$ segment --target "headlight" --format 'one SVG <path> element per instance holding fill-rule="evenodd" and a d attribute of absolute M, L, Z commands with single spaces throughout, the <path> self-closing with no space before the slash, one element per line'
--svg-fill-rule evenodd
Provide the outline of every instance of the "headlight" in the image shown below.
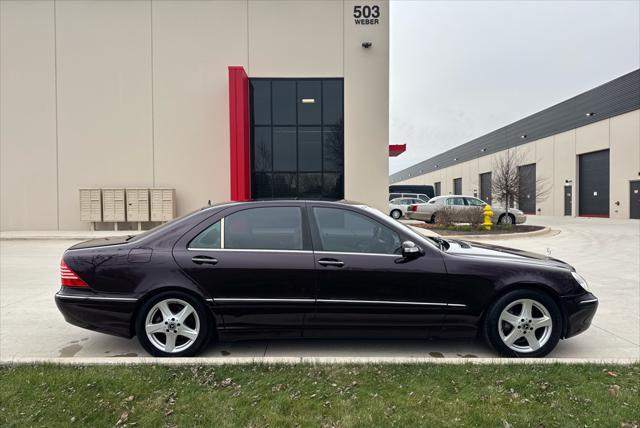
<path fill-rule="evenodd" d="M 576 272 L 572 271 L 572 275 L 576 281 L 581 287 L 587 291 L 589 291 L 589 287 L 588 284 L 584 278 L 578 274 Z"/>

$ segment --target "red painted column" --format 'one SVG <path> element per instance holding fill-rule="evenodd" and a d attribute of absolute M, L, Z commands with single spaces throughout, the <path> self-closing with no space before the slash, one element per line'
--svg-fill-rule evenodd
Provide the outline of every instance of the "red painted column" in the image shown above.
<path fill-rule="evenodd" d="M 247 74 L 242 66 L 228 66 L 229 78 L 229 99 L 230 147 L 230 195 L 232 200 L 247 200 L 251 199 L 250 188 L 250 163 L 249 122 L 249 82 Z"/>

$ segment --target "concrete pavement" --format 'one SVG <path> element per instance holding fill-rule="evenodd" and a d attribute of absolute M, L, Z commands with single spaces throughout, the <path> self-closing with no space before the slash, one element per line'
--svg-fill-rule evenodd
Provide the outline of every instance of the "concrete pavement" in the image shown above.
<path fill-rule="evenodd" d="M 583 334 L 560 343 L 550 358 L 604 359 L 640 359 L 640 221 L 622 220 L 542 217 L 531 216 L 527 222 L 551 226 L 554 232 L 541 236 L 510 239 L 504 243 L 492 238 L 491 243 L 544 253 L 549 249 L 552 256 L 568 261 L 588 280 L 594 292 L 600 299 L 600 306 L 592 327 Z M 67 324 L 58 311 L 53 300 L 59 281 L 58 264 L 63 251 L 77 241 L 56 239 L 18 239 L 19 235 L 0 241 L 0 360 L 38 358 L 121 358 L 123 362 L 146 355 L 135 339 L 127 340 L 85 330 Z M 270 340 L 221 343 L 210 346 L 199 356 L 232 361 L 245 358 L 269 361 L 273 358 L 333 359 L 338 358 L 408 359 L 492 358 L 496 357 L 484 344 L 477 342 L 442 340 L 433 341 L 413 340 Z"/>

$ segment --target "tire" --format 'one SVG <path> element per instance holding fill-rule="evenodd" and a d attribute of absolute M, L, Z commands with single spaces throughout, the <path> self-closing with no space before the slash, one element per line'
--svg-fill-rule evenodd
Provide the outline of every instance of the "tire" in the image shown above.
<path fill-rule="evenodd" d="M 501 224 L 508 224 L 515 225 L 516 223 L 515 216 L 514 216 L 511 214 L 502 214 L 499 218 L 498 223 Z"/>
<path fill-rule="evenodd" d="M 397 220 L 401 218 L 402 217 L 402 213 L 400 210 L 396 209 L 393 209 L 390 214 L 392 218 L 396 219 Z"/>
<path fill-rule="evenodd" d="M 202 301 L 189 294 L 178 291 L 167 291 L 154 296 L 142 305 L 136 316 L 136 331 L 138 339 L 143 348 L 152 355 L 158 357 L 184 357 L 193 356 L 209 342 L 213 324 L 208 310 Z M 182 320 L 177 316 L 186 307 L 189 314 Z M 147 331 L 148 324 L 154 326 Z M 172 340 L 174 344 L 173 349 L 171 345 Z M 173 329 L 173 333 L 169 330 Z"/>
<path fill-rule="evenodd" d="M 430 222 L 431 224 L 435 224 L 437 219 L 436 216 L 436 214 L 433 214 L 431 217 Z"/>
<path fill-rule="evenodd" d="M 554 299 L 544 292 L 531 289 L 511 291 L 494 302 L 489 309 L 485 318 L 483 329 L 485 339 L 496 352 L 505 357 L 532 358 L 543 357 L 553 350 L 559 341 L 563 326 L 562 315 L 559 308 Z M 529 318 L 525 317 L 522 311 L 525 307 L 534 309 L 528 309 Z"/>

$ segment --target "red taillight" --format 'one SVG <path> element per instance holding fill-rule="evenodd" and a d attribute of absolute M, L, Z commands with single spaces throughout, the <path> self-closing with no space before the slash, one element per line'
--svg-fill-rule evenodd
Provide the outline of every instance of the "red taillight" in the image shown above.
<path fill-rule="evenodd" d="M 410 206 L 409 209 L 412 212 L 417 212 L 417 205 L 414 204 Z"/>
<path fill-rule="evenodd" d="M 60 267 L 61 281 L 61 285 L 67 287 L 85 288 L 89 288 L 88 284 L 79 277 L 77 275 L 73 270 L 69 268 L 65 262 L 61 259 Z"/>

